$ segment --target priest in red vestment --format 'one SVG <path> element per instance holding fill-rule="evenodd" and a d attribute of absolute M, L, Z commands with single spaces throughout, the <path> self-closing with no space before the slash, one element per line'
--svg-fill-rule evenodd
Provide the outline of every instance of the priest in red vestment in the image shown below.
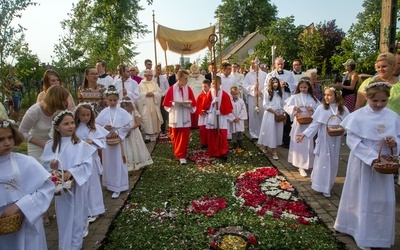
<path fill-rule="evenodd" d="M 203 149 L 207 148 L 207 134 L 206 130 L 207 116 L 207 109 L 203 109 L 203 104 L 208 92 L 209 92 L 211 83 L 209 79 L 205 79 L 202 84 L 202 91 L 197 98 L 196 103 L 197 107 L 196 108 L 196 113 L 194 114 L 198 115 L 198 123 L 200 134 L 200 143 Z"/>
<path fill-rule="evenodd" d="M 225 160 L 227 159 L 228 147 L 227 133 L 228 123 L 227 118 L 232 112 L 233 108 L 231 99 L 230 95 L 221 89 L 220 88 L 221 83 L 221 79 L 218 75 L 212 82 L 212 89 L 208 92 L 203 104 L 203 109 L 208 110 L 207 123 L 206 125 L 208 137 L 208 155 L 215 157 L 219 157 Z"/>
<path fill-rule="evenodd" d="M 178 81 L 168 89 L 163 102 L 164 109 L 169 113 L 169 121 L 170 135 L 175 157 L 179 159 L 181 164 L 186 164 L 187 150 L 189 140 L 191 124 L 191 113 L 196 112 L 196 103 L 194 95 L 190 87 L 187 85 L 189 72 L 183 69 L 180 69 L 177 74 Z"/>

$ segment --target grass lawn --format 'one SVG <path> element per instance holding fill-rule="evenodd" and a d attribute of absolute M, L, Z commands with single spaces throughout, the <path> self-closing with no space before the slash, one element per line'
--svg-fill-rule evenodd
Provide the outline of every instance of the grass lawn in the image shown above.
<path fill-rule="evenodd" d="M 102 246 L 103 249 L 325 249 L 341 249 L 345 246 L 338 241 L 297 193 L 295 189 L 271 164 L 267 157 L 262 154 L 256 146 L 246 139 L 243 144 L 245 151 L 232 151 L 227 162 L 217 159 L 203 158 L 203 152 L 198 149 L 198 132 L 192 130 L 189 150 L 196 161 L 188 161 L 188 165 L 180 165 L 174 158 L 170 142 L 164 140 L 158 142 L 152 155 L 155 164 L 146 168 L 120 212 L 112 224 L 106 239 Z"/>

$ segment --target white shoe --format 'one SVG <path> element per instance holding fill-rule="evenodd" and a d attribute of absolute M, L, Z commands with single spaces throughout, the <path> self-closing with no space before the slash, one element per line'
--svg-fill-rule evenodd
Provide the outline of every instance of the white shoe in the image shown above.
<path fill-rule="evenodd" d="M 180 164 L 183 165 L 187 164 L 187 162 L 185 158 L 181 158 L 180 160 Z"/>
<path fill-rule="evenodd" d="M 274 160 L 279 160 L 279 158 L 277 154 L 272 154 L 273 161 Z"/>
<path fill-rule="evenodd" d="M 111 198 L 115 199 L 119 197 L 120 196 L 120 192 L 114 192 L 111 197 Z"/>
<path fill-rule="evenodd" d="M 331 197 L 331 194 L 329 193 L 323 193 L 323 196 L 327 198 Z"/>
<path fill-rule="evenodd" d="M 307 173 L 304 169 L 300 168 L 299 167 L 299 172 L 302 177 L 306 177 L 307 175 Z"/>
<path fill-rule="evenodd" d="M 88 218 L 88 222 L 91 223 L 96 221 L 99 217 L 100 216 L 91 216 L 89 217 Z"/>
<path fill-rule="evenodd" d="M 84 234 L 83 238 L 86 238 L 88 236 L 89 232 L 87 229 Z"/>

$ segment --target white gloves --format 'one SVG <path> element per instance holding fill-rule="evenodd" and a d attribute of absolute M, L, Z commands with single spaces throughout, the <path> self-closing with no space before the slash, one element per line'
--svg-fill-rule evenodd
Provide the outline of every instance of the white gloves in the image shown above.
<path fill-rule="evenodd" d="M 216 110 L 215 113 L 217 115 L 221 115 L 220 110 Z"/>

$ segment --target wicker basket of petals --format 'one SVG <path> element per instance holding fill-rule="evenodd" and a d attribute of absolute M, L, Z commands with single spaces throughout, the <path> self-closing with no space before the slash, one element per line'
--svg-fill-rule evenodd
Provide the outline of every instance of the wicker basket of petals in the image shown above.
<path fill-rule="evenodd" d="M 328 119 L 326 125 L 326 131 L 328 134 L 328 135 L 332 137 L 337 136 L 341 136 L 345 133 L 345 129 L 339 124 L 331 124 L 330 122 L 332 118 L 336 118 L 337 117 L 340 121 L 341 123 L 342 119 L 339 116 L 335 115 L 331 115 Z"/>
<path fill-rule="evenodd" d="M 313 120 L 311 116 L 312 116 L 312 112 L 310 112 L 305 106 L 301 106 L 297 109 L 296 118 L 299 124 L 310 124 L 312 121 Z"/>
<path fill-rule="evenodd" d="M 20 228 L 22 224 L 24 216 L 20 213 L 17 214 L 3 218 L 0 218 L 0 235 L 3 235 L 13 233 L 19 231 Z"/>
<path fill-rule="evenodd" d="M 379 150 L 378 154 L 378 158 L 373 161 L 372 165 L 377 172 L 384 174 L 397 174 L 400 167 L 399 160 L 399 156 L 397 156 L 393 155 L 393 148 L 390 148 L 390 155 L 382 155 L 382 150 L 383 146 L 386 142 L 386 140 L 382 140 Z"/>

